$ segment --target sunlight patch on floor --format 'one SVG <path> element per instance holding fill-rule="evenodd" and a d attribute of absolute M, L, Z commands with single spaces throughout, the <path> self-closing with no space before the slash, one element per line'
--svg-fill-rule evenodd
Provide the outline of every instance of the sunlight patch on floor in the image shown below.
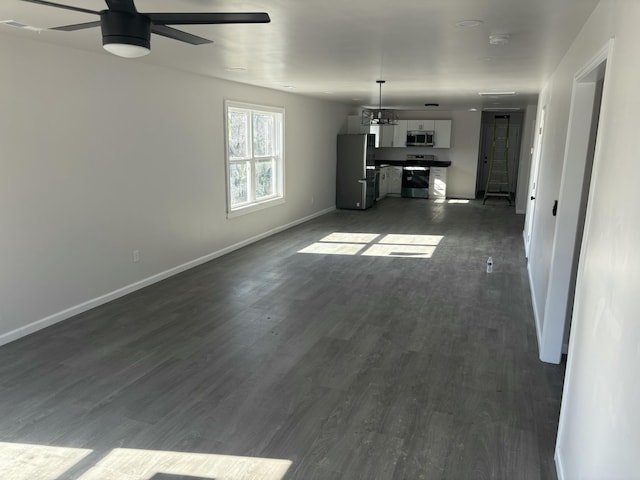
<path fill-rule="evenodd" d="M 80 476 L 78 480 L 162 480 L 174 478 L 193 478 L 193 480 L 282 480 L 292 464 L 290 460 L 197 453 L 161 451 L 123 448 L 117 448 L 112 450 L 104 457 Z M 0 443 L 0 478 L 15 480 L 58 480 L 67 471 L 90 454 L 93 450 L 14 443 Z"/>
<path fill-rule="evenodd" d="M 0 478 L 15 480 L 58 480 L 64 472 L 68 470 L 92 452 L 92 450 L 84 449 L 15 443 L 0 442 Z"/>
<path fill-rule="evenodd" d="M 119 479 L 136 480 L 151 480 L 159 474 L 193 476 L 197 478 L 217 480 L 282 480 L 292 462 L 288 460 L 211 454 L 174 452 L 117 448 L 82 476 L 80 480 L 115 480 Z"/>
<path fill-rule="evenodd" d="M 440 204 L 446 204 L 444 203 L 453 204 L 469 204 L 471 200 L 465 199 L 448 199 L 450 200 L 444 199 L 438 199 L 433 203 Z"/>
<path fill-rule="evenodd" d="M 334 232 L 318 241 L 298 251 L 298 253 L 361 256 L 419 258 L 431 258 L 444 236 L 439 235 L 387 234 Z"/>

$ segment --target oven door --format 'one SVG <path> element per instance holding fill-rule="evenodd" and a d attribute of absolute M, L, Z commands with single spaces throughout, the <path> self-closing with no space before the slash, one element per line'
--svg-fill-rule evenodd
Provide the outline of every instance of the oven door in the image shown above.
<path fill-rule="evenodd" d="M 429 198 L 429 167 L 404 167 L 403 172 L 402 181 L 401 196 L 408 198 Z"/>

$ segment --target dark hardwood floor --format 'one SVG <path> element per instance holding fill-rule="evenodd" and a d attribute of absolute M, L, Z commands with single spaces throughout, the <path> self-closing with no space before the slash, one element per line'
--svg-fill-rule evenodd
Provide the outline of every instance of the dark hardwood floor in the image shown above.
<path fill-rule="evenodd" d="M 523 218 L 503 203 L 438 204 L 428 200 L 388 198 L 367 211 L 336 211 L 0 348 L 0 468 L 10 479 L 161 479 L 272 480 L 351 479 L 426 480 L 446 479 L 555 480 L 553 454 L 565 366 L 546 365 L 539 361 L 522 241 Z M 401 258 L 367 255 L 377 251 L 407 254 Z M 303 250 L 351 252 L 356 254 L 298 253 Z M 494 258 L 494 272 L 486 274 L 486 258 Z M 234 456 L 287 461 L 273 463 Z M 368 236 L 329 235 L 338 233 L 376 234 Z M 36 446 L 57 447 L 41 453 Z M 433 237 L 386 237 L 401 234 Z M 431 258 L 418 258 L 422 250 Z"/>

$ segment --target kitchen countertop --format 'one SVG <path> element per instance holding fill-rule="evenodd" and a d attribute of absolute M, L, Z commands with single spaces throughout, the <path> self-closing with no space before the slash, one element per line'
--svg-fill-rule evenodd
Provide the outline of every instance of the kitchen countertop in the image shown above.
<path fill-rule="evenodd" d="M 402 160 L 375 160 L 376 167 L 389 166 L 395 166 L 408 167 L 412 166 L 431 167 L 448 167 L 452 164 L 450 160 L 412 160 L 408 161 Z"/>

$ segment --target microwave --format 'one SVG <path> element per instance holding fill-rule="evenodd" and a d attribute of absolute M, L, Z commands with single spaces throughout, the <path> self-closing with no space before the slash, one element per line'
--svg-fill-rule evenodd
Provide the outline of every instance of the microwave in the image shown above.
<path fill-rule="evenodd" d="M 434 131 L 407 131 L 406 146 L 434 146 Z"/>

